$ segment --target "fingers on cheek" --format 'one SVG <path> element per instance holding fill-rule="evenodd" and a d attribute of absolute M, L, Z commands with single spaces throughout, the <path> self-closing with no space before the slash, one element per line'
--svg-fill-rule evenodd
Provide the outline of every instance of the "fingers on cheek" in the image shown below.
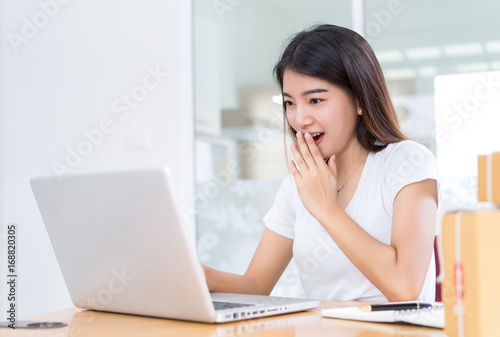
<path fill-rule="evenodd" d="M 311 141 L 309 139 L 305 138 L 303 138 L 302 141 L 302 145 L 305 149 L 309 149 L 311 144 Z"/>
<path fill-rule="evenodd" d="M 292 143 L 291 146 L 292 153 L 294 157 L 296 162 L 299 163 L 301 160 L 302 159 L 302 155 L 297 145 L 298 144 Z"/>
<path fill-rule="evenodd" d="M 291 150 L 294 155 L 294 156 L 299 153 L 298 145 L 296 143 L 292 143 L 290 146 Z"/>
<path fill-rule="evenodd" d="M 307 147 L 307 144 L 306 140 L 303 135 L 297 135 L 297 140 L 300 147 Z"/>
<path fill-rule="evenodd" d="M 289 162 L 289 168 L 292 175 L 296 181 L 302 177 L 298 169 L 297 168 L 296 164 L 291 160 Z"/>

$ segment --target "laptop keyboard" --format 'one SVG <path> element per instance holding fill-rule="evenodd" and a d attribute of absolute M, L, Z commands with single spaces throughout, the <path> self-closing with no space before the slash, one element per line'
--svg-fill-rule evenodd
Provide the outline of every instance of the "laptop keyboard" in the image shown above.
<path fill-rule="evenodd" d="M 229 302 L 225 302 L 213 301 L 213 303 L 215 310 L 221 310 L 237 308 L 244 307 L 253 306 L 253 304 L 235 303 Z"/>

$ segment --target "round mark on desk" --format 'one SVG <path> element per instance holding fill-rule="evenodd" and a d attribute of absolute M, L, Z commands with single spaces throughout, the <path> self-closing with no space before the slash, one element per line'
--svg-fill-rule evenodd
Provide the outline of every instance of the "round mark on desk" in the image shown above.
<path fill-rule="evenodd" d="M 58 328 L 67 326 L 67 324 L 66 323 L 58 322 L 34 322 L 36 323 L 31 323 L 26 326 L 27 328 L 36 329 L 41 329 Z"/>

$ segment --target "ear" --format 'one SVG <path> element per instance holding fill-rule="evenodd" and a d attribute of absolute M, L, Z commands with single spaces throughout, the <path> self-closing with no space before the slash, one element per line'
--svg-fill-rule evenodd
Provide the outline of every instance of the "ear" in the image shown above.
<path fill-rule="evenodd" d="M 360 102 L 356 99 L 355 98 L 354 103 L 356 107 L 356 110 L 357 114 L 361 116 L 363 114 L 363 110 L 360 105 Z"/>

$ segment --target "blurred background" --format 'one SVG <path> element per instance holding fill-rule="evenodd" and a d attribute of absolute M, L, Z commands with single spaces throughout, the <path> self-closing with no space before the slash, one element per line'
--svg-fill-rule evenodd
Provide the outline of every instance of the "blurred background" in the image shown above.
<path fill-rule="evenodd" d="M 422 143 L 437 155 L 437 147 L 441 146 L 440 166 L 445 163 L 446 169 L 442 170 L 440 215 L 449 210 L 480 207 L 476 201 L 476 154 L 499 147 L 500 140 L 495 131 L 486 132 L 477 125 L 470 128 L 453 128 L 454 135 L 436 137 L 436 122 L 443 124 L 450 123 L 453 116 L 460 117 L 460 106 L 450 115 L 448 110 L 471 95 L 480 83 L 477 72 L 500 71 L 500 3 L 492 0 L 467 1 L 397 0 L 331 1 L 324 0 L 300 1 L 233 1 L 234 5 L 220 6 L 214 1 L 194 0 L 195 91 L 197 199 L 207 206 L 198 212 L 198 244 L 201 261 L 214 267 L 233 272 L 244 273 L 263 232 L 262 218 L 269 208 L 283 178 L 288 174 L 286 165 L 280 92 L 271 72 L 292 34 L 318 23 L 327 23 L 347 27 L 362 33 L 374 49 L 381 65 L 404 133 L 409 137 Z M 272 293 L 278 295 L 301 296 L 302 290 L 293 261 Z M 482 100 L 474 113 L 489 112 L 491 122 L 498 121 L 499 100 Z M 240 169 L 231 175 L 226 169 L 231 162 Z M 486 148 L 473 140 L 485 137 Z M 438 89 L 434 79 L 441 76 Z M 471 126 L 472 117 L 463 122 Z M 440 96 L 436 101 L 435 90 L 439 90 Z M 448 123 L 442 116 L 449 114 Z M 500 94 L 497 87 L 495 94 L 497 98 Z M 457 167 L 468 167 L 456 172 Z M 468 106 L 464 113 L 471 114 Z M 470 77 L 459 76 L 472 73 Z"/>
<path fill-rule="evenodd" d="M 492 0 L 419 0 L 307 0 L 143 0 L 84 0 L 0 0 L 1 25 L 0 114 L 0 220 L 0 310 L 6 308 L 6 228 L 9 223 L 18 224 L 18 318 L 72 306 L 69 296 L 29 184 L 31 176 L 164 165 L 173 171 L 176 191 L 194 229 L 201 262 L 226 271 L 241 273 L 245 271 L 264 230 L 262 218 L 270 207 L 282 180 L 287 175 L 280 91 L 272 76 L 272 70 L 288 40 L 297 32 L 318 23 L 329 23 L 353 29 L 363 35 L 373 47 L 381 64 L 404 132 L 430 149 L 437 156 L 442 175 L 440 213 L 457 208 L 477 208 L 475 158 L 478 152 L 500 150 L 500 139 L 497 132 L 484 130 L 486 124 L 494 128 L 500 104 L 499 76 L 500 66 L 500 2 Z M 274 290 L 273 295 L 303 296 L 293 260 Z M 105 133 L 102 125 L 112 125 L 112 131 Z"/>

